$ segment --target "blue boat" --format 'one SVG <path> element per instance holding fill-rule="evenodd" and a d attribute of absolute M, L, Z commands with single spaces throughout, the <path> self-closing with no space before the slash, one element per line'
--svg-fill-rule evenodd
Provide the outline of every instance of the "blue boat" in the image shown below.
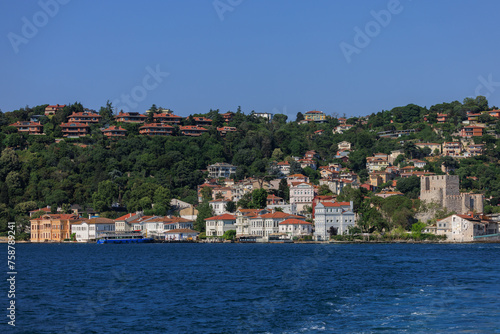
<path fill-rule="evenodd" d="M 97 244 L 119 244 L 140 243 L 150 243 L 154 241 L 154 238 L 145 238 L 140 232 L 136 231 L 132 231 L 130 232 L 109 232 L 101 234 L 97 240 Z"/>

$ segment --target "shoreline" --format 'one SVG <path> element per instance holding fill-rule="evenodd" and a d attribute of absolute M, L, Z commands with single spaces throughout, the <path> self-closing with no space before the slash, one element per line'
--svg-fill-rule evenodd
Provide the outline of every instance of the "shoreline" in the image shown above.
<path fill-rule="evenodd" d="M 156 244 L 281 244 L 352 244 L 495 244 L 500 243 L 500 240 L 476 241 L 459 242 L 453 241 L 432 241 L 424 240 L 420 241 L 410 240 L 382 241 L 383 240 L 371 241 L 364 241 L 359 240 L 355 241 L 299 241 L 283 243 L 277 242 L 211 242 L 189 241 L 153 242 Z M 96 242 L 42 242 L 20 241 L 16 241 L 16 244 L 44 244 L 48 245 L 53 244 L 96 244 Z M 0 244 L 7 244 L 8 240 L 0 240 Z"/>

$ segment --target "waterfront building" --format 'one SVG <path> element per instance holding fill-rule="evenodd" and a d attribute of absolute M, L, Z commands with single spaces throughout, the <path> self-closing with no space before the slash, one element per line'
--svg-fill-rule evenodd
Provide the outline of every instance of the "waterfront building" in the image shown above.
<path fill-rule="evenodd" d="M 231 230 L 237 230 L 235 225 L 236 221 L 236 216 L 229 214 L 224 214 L 205 219 L 206 223 L 206 236 L 213 236 L 222 237 L 226 231 Z"/>
<path fill-rule="evenodd" d="M 133 230 L 133 226 L 132 222 L 138 219 L 143 216 L 143 212 L 137 212 L 135 213 L 129 213 L 116 219 L 115 220 L 115 231 L 118 232 L 128 232 Z"/>
<path fill-rule="evenodd" d="M 31 226 L 31 235 L 30 242 L 60 242 L 70 239 L 71 227 L 71 223 L 79 221 L 80 218 L 76 215 L 72 214 L 45 214 L 38 218 L 30 220 Z"/>
<path fill-rule="evenodd" d="M 435 230 L 433 232 L 438 235 L 446 235 L 446 240 L 456 242 L 472 242 L 477 237 L 495 234 L 498 233 L 498 223 L 490 220 L 482 220 L 477 214 L 476 216 L 468 215 L 453 214 L 436 222 Z"/>
<path fill-rule="evenodd" d="M 353 211 L 353 201 L 349 202 L 321 202 L 316 205 L 314 213 L 315 233 L 314 231 L 315 240 L 320 241 L 329 240 L 331 235 L 343 235 L 348 233 L 348 228 L 356 225 L 356 217 Z"/>
<path fill-rule="evenodd" d="M 310 236 L 312 233 L 312 223 L 300 219 L 290 218 L 292 219 L 287 219 L 279 223 L 279 233 L 286 234 L 290 238 L 297 237 Z"/>
<path fill-rule="evenodd" d="M 102 233 L 111 232 L 115 232 L 115 221 L 112 219 L 97 217 L 96 218 L 86 219 L 82 219 L 78 221 L 71 223 L 71 233 L 74 233 L 77 242 L 86 242 L 93 241 L 100 237 Z"/>

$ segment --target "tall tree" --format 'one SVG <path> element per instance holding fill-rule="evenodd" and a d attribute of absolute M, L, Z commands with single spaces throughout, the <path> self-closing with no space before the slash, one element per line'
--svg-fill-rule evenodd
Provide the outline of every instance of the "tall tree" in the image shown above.
<path fill-rule="evenodd" d="M 267 205 L 267 199 L 268 193 L 265 189 L 261 188 L 262 189 L 256 189 L 252 191 L 252 204 L 253 208 L 260 209 L 264 209 Z"/>
<path fill-rule="evenodd" d="M 153 123 L 154 121 L 154 114 L 158 112 L 158 110 L 155 104 L 153 104 L 147 113 L 147 123 Z"/>
<path fill-rule="evenodd" d="M 108 99 L 105 107 L 101 107 L 99 111 L 99 115 L 102 116 L 102 123 L 105 124 L 105 125 L 110 123 L 113 119 L 113 109 L 112 104 Z"/>
<path fill-rule="evenodd" d="M 205 201 L 197 207 L 198 213 L 196 220 L 194 224 L 194 229 L 200 232 L 205 232 L 206 230 L 206 224 L 205 219 L 212 217 L 213 215 L 212 207 L 209 205 L 208 201 Z"/>
<path fill-rule="evenodd" d="M 300 121 L 304 120 L 304 115 L 300 112 L 298 112 L 296 116 L 296 122 L 300 122 Z"/>

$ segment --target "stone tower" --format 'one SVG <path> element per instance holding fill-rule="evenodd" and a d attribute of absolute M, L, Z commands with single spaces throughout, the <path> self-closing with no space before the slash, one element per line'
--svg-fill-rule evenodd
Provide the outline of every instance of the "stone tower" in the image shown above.
<path fill-rule="evenodd" d="M 420 200 L 428 202 L 434 202 L 438 203 L 442 206 L 444 206 L 444 197 L 452 195 L 460 195 L 459 188 L 459 179 L 458 175 L 435 175 L 431 176 L 425 176 L 421 177 L 421 185 Z"/>
<path fill-rule="evenodd" d="M 484 195 L 480 194 L 460 193 L 459 188 L 459 176 L 455 175 L 434 175 L 432 176 L 425 176 L 421 177 L 421 184 L 420 199 L 428 203 L 433 202 L 439 204 L 440 207 L 445 207 L 450 211 L 454 211 L 458 214 L 466 214 L 472 211 L 479 212 L 483 212 Z"/>

